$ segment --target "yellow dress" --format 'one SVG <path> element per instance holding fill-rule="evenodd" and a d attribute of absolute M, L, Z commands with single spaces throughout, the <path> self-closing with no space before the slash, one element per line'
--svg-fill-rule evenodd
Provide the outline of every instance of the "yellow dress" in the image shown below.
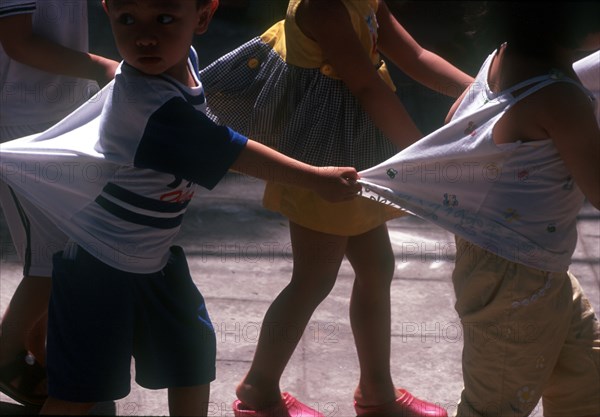
<path fill-rule="evenodd" d="M 225 124 L 253 139 L 273 147 L 285 154 L 316 166 L 351 166 L 361 170 L 376 165 L 399 151 L 379 130 L 324 57 L 318 44 L 304 35 L 296 23 L 295 16 L 300 0 L 290 0 L 285 20 L 278 22 L 262 34 L 206 67 L 200 74 L 207 98 L 209 116 L 218 123 Z M 360 235 L 404 213 L 399 210 L 361 197 L 349 202 L 330 203 L 309 190 L 268 182 L 263 201 L 265 208 L 279 212 L 297 224 L 321 232 L 345 236 Z M 377 0 L 342 0 L 348 12 L 356 34 L 379 74 L 391 89 L 395 89 L 386 67 L 377 50 Z"/>

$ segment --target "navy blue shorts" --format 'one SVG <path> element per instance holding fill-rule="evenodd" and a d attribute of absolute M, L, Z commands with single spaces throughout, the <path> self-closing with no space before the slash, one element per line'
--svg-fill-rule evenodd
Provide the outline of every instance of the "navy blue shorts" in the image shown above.
<path fill-rule="evenodd" d="M 215 379 L 216 337 L 202 296 L 191 278 L 184 252 L 180 247 L 174 246 L 168 263 L 163 270 L 152 274 L 134 274 L 115 269 L 101 262 L 79 247 L 74 260 L 64 259 L 61 251 L 54 256 L 53 282 L 49 310 L 47 350 L 48 386 L 50 396 L 67 401 L 82 402 L 110 401 L 125 397 L 130 391 L 131 357 L 135 358 L 136 381 L 140 386 L 151 389 L 192 386 L 209 383 Z"/>

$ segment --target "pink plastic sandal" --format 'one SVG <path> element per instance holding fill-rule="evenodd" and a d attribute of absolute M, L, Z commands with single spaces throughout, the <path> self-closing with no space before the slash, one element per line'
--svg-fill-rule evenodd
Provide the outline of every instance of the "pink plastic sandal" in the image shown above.
<path fill-rule="evenodd" d="M 361 406 L 355 402 L 354 406 L 358 417 L 448 417 L 446 410 L 441 407 L 419 399 L 415 397 L 407 391 L 403 389 L 397 389 L 402 395 L 394 401 L 385 404 L 374 406 Z"/>
<path fill-rule="evenodd" d="M 243 403 L 238 400 L 234 401 L 233 406 L 234 416 L 237 417 L 324 417 L 324 415 L 302 403 L 285 391 L 282 395 L 282 400 L 278 403 L 265 409 L 257 410 L 246 409 Z"/>

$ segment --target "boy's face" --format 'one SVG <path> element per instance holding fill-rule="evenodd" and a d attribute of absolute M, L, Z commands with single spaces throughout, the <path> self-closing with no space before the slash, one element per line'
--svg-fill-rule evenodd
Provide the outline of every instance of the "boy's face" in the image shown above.
<path fill-rule="evenodd" d="M 103 4 L 109 18 L 117 47 L 123 59 L 129 64 L 141 71 L 150 75 L 167 74 L 185 83 L 189 80 L 187 61 L 190 47 L 194 35 L 205 32 L 219 1 L 215 0 L 198 8 L 196 0 L 103 0 Z"/>

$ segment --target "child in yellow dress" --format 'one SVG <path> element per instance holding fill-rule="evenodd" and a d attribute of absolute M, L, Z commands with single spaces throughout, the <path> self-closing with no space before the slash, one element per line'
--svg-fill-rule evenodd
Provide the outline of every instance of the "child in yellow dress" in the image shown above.
<path fill-rule="evenodd" d="M 396 94 L 380 52 L 415 80 L 442 93 L 458 96 L 473 79 L 437 55 L 422 48 L 396 20 L 382 0 L 290 0 L 286 19 L 277 23 L 264 33 L 216 61 L 200 72 L 207 97 L 209 116 L 297 159 L 319 166 L 342 164 L 362 169 L 375 165 L 422 136 Z M 316 308 L 333 288 L 343 258 L 347 257 L 356 274 L 350 309 L 350 318 L 360 364 L 360 379 L 354 395 L 358 415 L 446 416 L 445 409 L 414 398 L 407 390 L 395 388 L 390 371 L 390 285 L 396 268 L 385 222 L 401 213 L 364 199 L 333 205 L 309 191 L 268 183 L 264 197 L 264 206 L 289 217 L 294 264 L 291 282 L 275 299 L 264 318 L 265 329 L 260 336 L 251 369 L 237 388 L 236 415 L 262 416 L 287 410 L 294 415 L 313 415 L 317 413 L 280 391 L 280 378 L 299 340 L 301 332 L 293 339 L 285 330 L 291 328 L 304 329 Z"/>

